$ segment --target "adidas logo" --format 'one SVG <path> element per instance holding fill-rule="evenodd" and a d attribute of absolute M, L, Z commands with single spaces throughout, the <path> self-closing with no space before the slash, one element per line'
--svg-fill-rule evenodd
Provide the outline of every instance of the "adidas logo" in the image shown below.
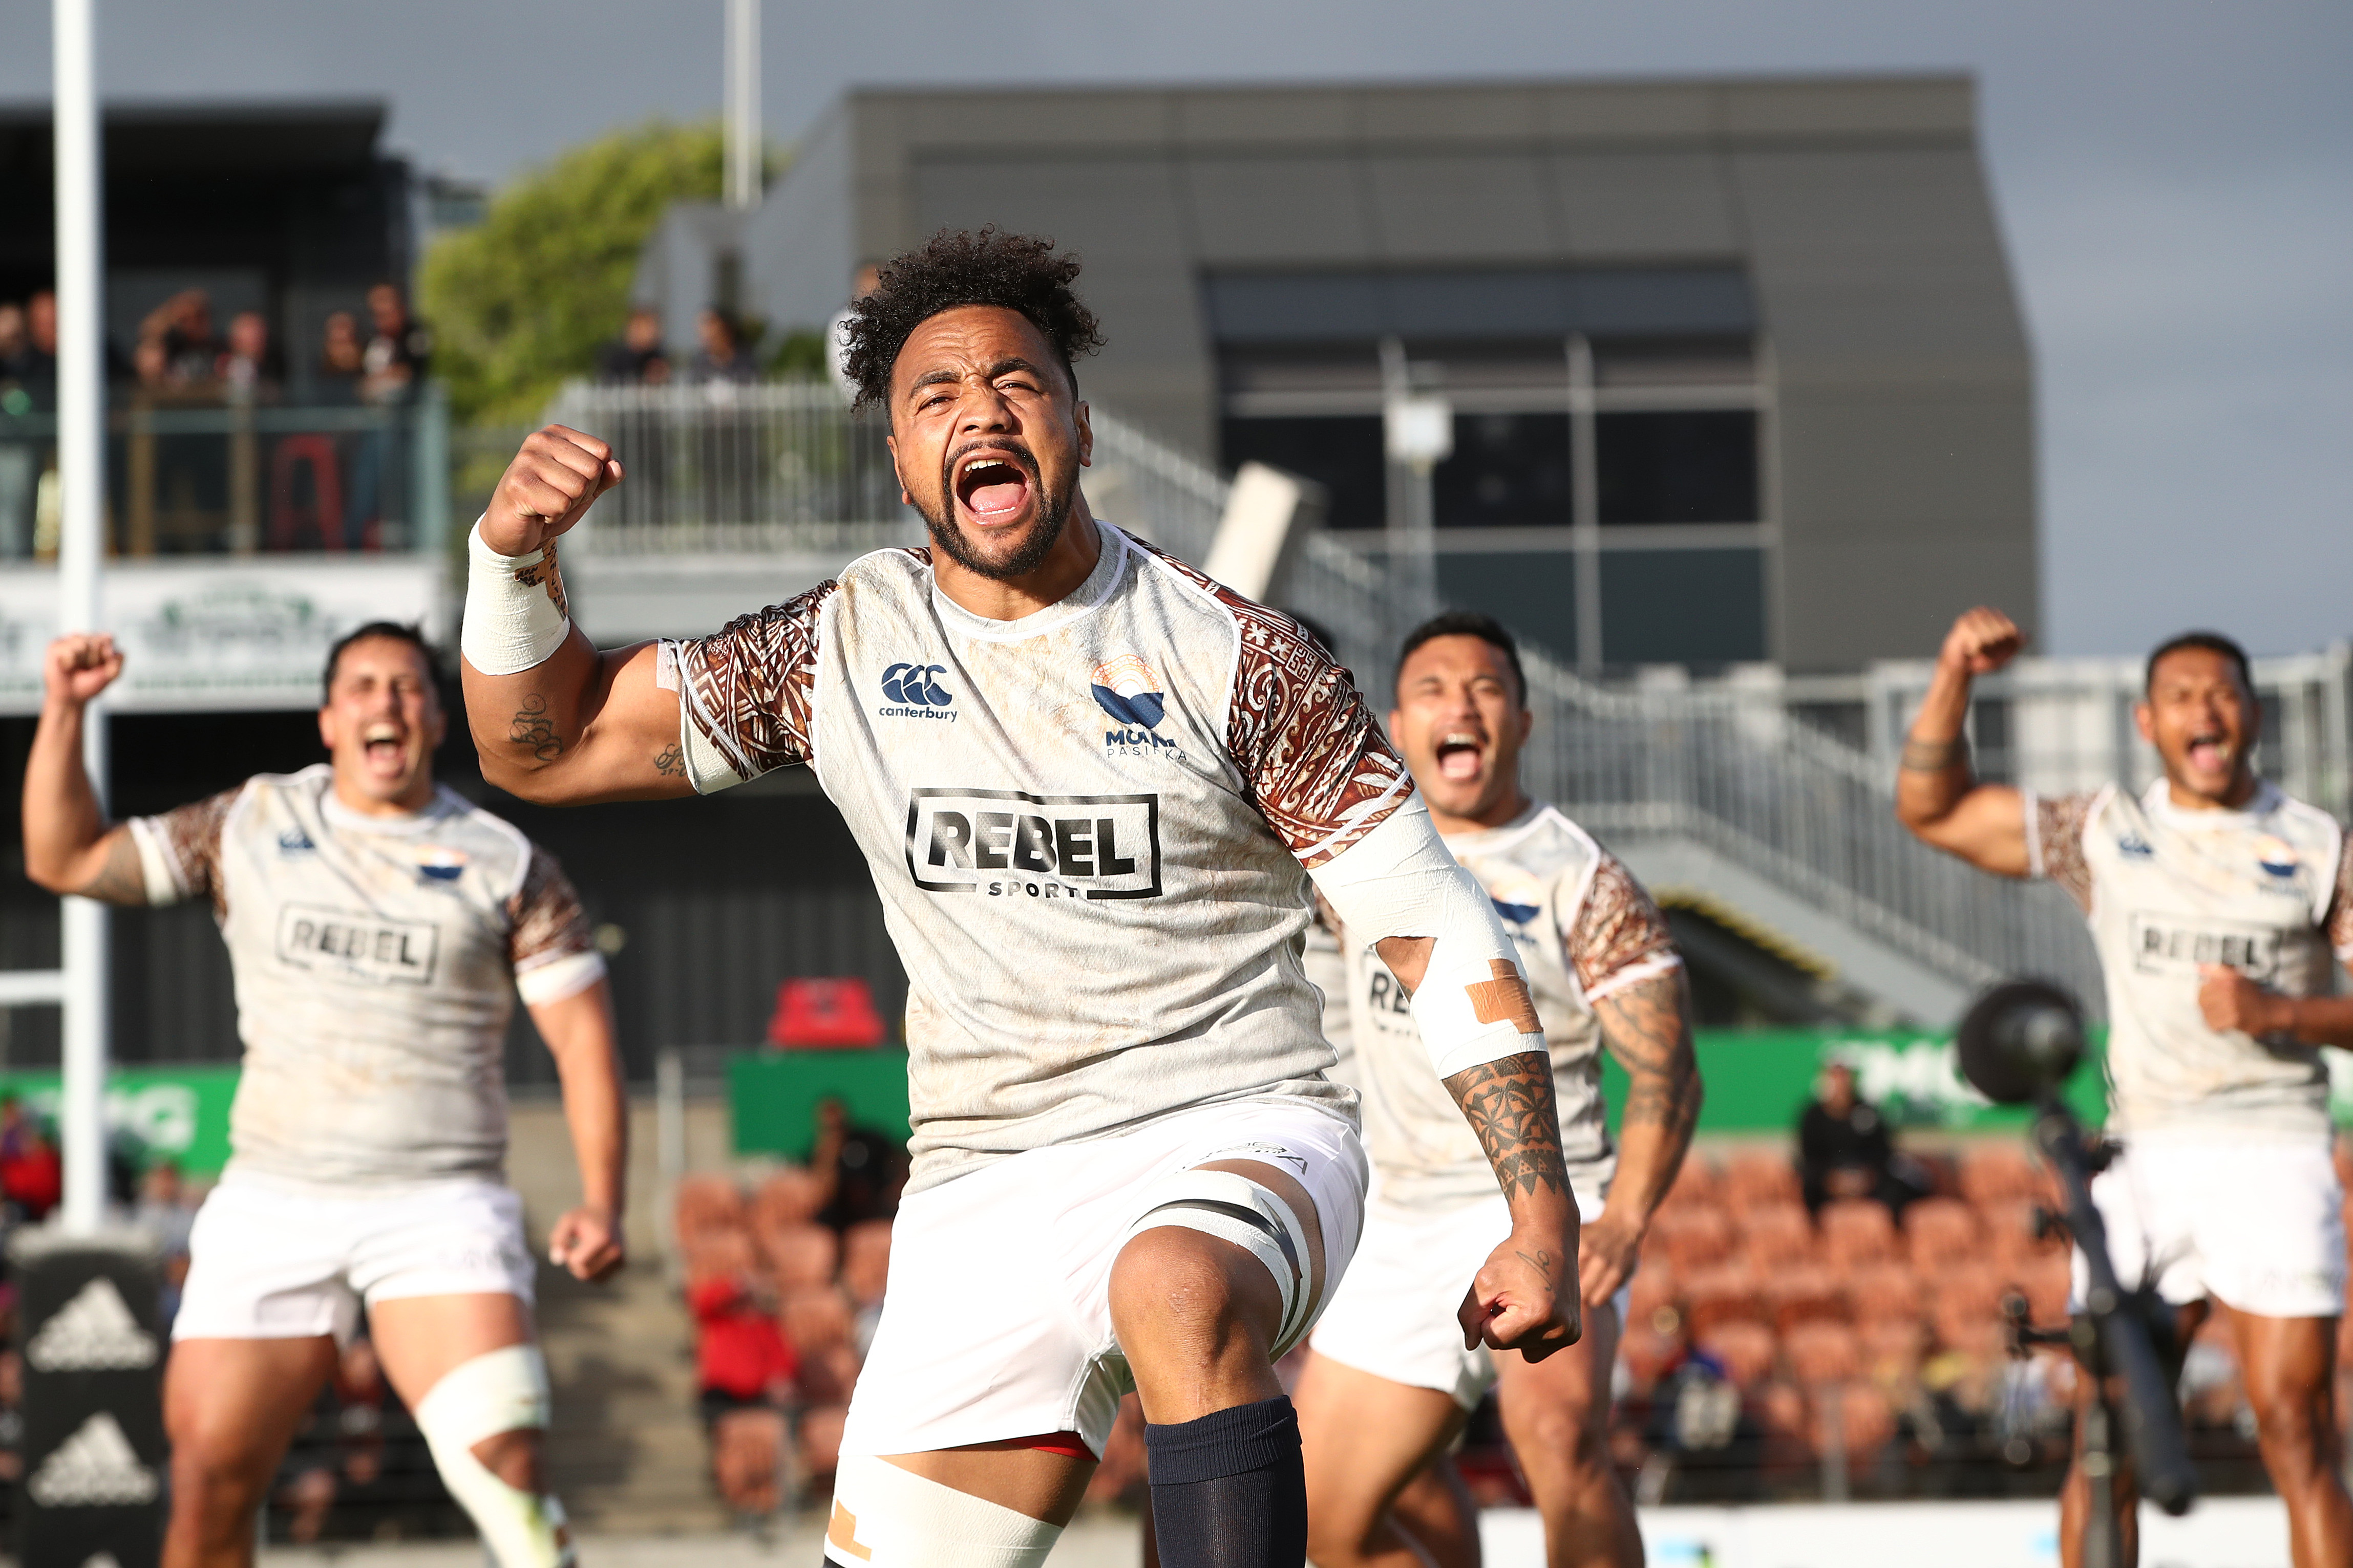
<path fill-rule="evenodd" d="M 31 1500 L 44 1508 L 96 1507 L 136 1505 L 153 1502 L 159 1493 L 158 1479 L 152 1470 L 141 1464 L 126 1436 L 110 1413 L 97 1412 L 39 1466 L 26 1488 Z"/>
<path fill-rule="evenodd" d="M 154 1337 L 142 1329 L 111 1279 L 101 1276 L 91 1279 L 68 1304 L 52 1315 L 33 1337 L 26 1348 L 26 1360 L 35 1370 L 44 1372 L 138 1370 L 155 1365 L 159 1350 Z"/>

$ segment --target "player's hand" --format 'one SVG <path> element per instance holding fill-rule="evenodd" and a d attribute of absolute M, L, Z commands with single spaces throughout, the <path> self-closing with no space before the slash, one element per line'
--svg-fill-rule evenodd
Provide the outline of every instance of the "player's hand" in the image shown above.
<path fill-rule="evenodd" d="M 1580 1228 L 1577 1269 L 1582 1304 L 1589 1310 L 1609 1303 L 1632 1276 L 1646 1226 L 1630 1215 L 1620 1215 L 1606 1208 L 1600 1217 Z"/>
<path fill-rule="evenodd" d="M 118 678 L 125 663 L 121 652 L 107 634 L 74 633 L 55 638 L 47 648 L 44 662 L 45 698 L 51 703 L 79 709 L 95 698 Z"/>
<path fill-rule="evenodd" d="M 1538 1236 L 1516 1230 L 1494 1250 L 1476 1276 L 1457 1315 L 1467 1350 L 1484 1342 L 1491 1349 L 1518 1351 L 1534 1363 L 1574 1343 L 1582 1336 L 1576 1251 L 1557 1236 Z"/>
<path fill-rule="evenodd" d="M 525 555 L 575 526 L 599 495 L 621 483 L 623 470 L 607 442 L 568 427 L 552 425 L 528 437 L 498 484 L 480 525 L 484 542 L 493 551 L 505 555 Z"/>
<path fill-rule="evenodd" d="M 1965 612 L 1952 626 L 1939 653 L 1940 662 L 1974 677 L 2003 668 L 2023 647 L 2023 635 L 2011 619 L 2000 611 L 1980 605 Z"/>
<path fill-rule="evenodd" d="M 618 1269 L 626 1260 L 624 1241 L 618 1216 L 597 1206 L 583 1205 L 567 1212 L 556 1223 L 550 1233 L 549 1261 L 585 1281 L 601 1280 Z"/>
<path fill-rule="evenodd" d="M 2220 1032 L 2242 1032 L 2259 1037 L 2288 1032 L 2293 1026 L 2289 998 L 2263 989 L 2237 970 L 2225 965 L 2205 964 L 2200 966 L 2199 1005 L 2207 1026 Z"/>

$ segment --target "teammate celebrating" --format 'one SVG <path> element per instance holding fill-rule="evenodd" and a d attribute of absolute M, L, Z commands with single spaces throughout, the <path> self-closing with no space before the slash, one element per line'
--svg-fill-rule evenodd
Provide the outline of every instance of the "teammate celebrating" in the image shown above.
<path fill-rule="evenodd" d="M 2338 824 L 2256 775 L 2252 760 L 2261 718 L 2243 651 L 2211 632 L 2175 637 L 2149 656 L 2136 725 L 2159 756 L 2164 775 L 2138 798 L 2115 786 L 2051 798 L 1974 779 L 1964 734 L 1972 677 L 2003 668 L 2021 647 L 2019 629 L 1999 611 L 1978 607 L 1954 623 L 1903 752 L 1896 813 L 1920 838 L 1998 875 L 2052 879 L 2084 910 L 2105 972 L 2111 1121 L 2125 1151 L 2093 1184 L 2121 1277 L 2148 1279 L 2179 1313 L 2181 1342 L 2219 1300 L 2230 1312 L 2263 1460 L 2289 1511 L 2293 1561 L 2301 1568 L 2353 1563 L 2353 1509 L 2341 1480 L 2333 1396 L 2337 1327 L 2345 1301 L 2346 1249 L 2320 1045 L 2353 1045 L 2353 998 L 2332 996 L 2331 960 L 2353 960 L 2353 867 Z M 2079 1465 L 2063 1492 L 2063 1535 L 2070 1565 L 2078 1560 L 2090 1493 Z M 2129 1484 L 2118 1486 L 2121 1527 L 2131 1541 L 2136 1516 Z"/>
<path fill-rule="evenodd" d="M 1543 1362 L 1466 1342 L 1444 1283 L 1512 1230 L 1506 1205 L 1461 1118 L 1430 1082 L 1425 1052 L 1389 974 L 1348 940 L 1352 1035 L 1375 1192 L 1356 1259 L 1314 1337 L 1297 1393 L 1309 1488 L 1312 1559 L 1321 1567 L 1475 1563 L 1475 1523 L 1447 1506 L 1442 1456 L 1489 1385 L 1498 1385 L 1503 1419 L 1545 1522 L 1549 1563 L 1640 1568 L 1643 1552 L 1632 1510 L 1605 1448 L 1621 1292 L 1651 1220 L 1680 1167 L 1701 1103 L 1682 966 L 1658 910 L 1621 865 L 1556 808 L 1531 801 L 1520 784 L 1519 758 L 1532 724 L 1517 649 L 1509 631 L 1487 616 L 1452 611 L 1419 627 L 1403 644 L 1389 726 L 1450 851 L 1478 879 L 1513 935 L 1533 986 L 1551 1058 L 1569 1176 L 1582 1214 L 1580 1275 L 1587 1331 L 1576 1348 Z M 1619 1153 L 1605 1125 L 1599 1053 L 1607 1047 L 1631 1078 Z"/>
<path fill-rule="evenodd" d="M 1509 1196 L 1514 1226 L 1462 1295 L 1468 1331 L 1539 1357 L 1576 1338 L 1575 1215 L 1561 1159 L 1548 1063 L 1512 943 L 1451 858 L 1345 675 L 1282 617 L 1092 517 L 1079 481 L 1092 446 L 1072 360 L 1098 344 L 1097 323 L 1071 289 L 1079 264 L 1040 239 L 946 232 L 887 265 L 849 318 L 848 367 L 863 400 L 884 407 L 902 494 L 927 520 L 933 545 L 861 557 L 833 582 L 702 637 L 600 654 L 568 621 L 550 546 L 622 472 L 602 440 L 556 426 L 528 440 L 477 529 L 463 644 L 470 716 L 490 775 L 527 797 L 557 802 L 687 795 L 807 763 L 862 845 L 907 974 L 913 1169 L 894 1235 L 892 1287 L 849 1415 L 826 1552 L 844 1568 L 1039 1563 L 1069 1517 L 1131 1383 L 1144 1405 L 1159 1552 L 1171 1568 L 1297 1563 L 1306 1532 L 1296 1422 L 1270 1363 L 1305 1336 L 1356 1243 L 1365 1177 L 1352 1093 L 1327 1079 L 1317 996 L 1299 968 L 1310 879 L 1403 978 L 1436 1068 L 1475 1127 Z"/>
<path fill-rule="evenodd" d="M 258 775 L 236 789 L 153 817 L 106 824 L 80 762 L 85 706 L 118 677 L 124 659 L 106 636 L 69 635 L 48 648 L 44 706 L 25 774 L 24 832 L 27 872 L 45 888 L 131 906 L 209 899 L 233 962 L 244 1058 L 231 1117 L 231 1162 L 197 1216 L 164 1395 L 174 1467 L 166 1568 L 221 1568 L 252 1562 L 254 1518 L 273 1473 L 366 1303 L 371 1334 L 393 1386 L 413 1410 L 448 1490 L 473 1518 L 499 1568 L 546 1568 L 573 1560 L 561 1508 L 539 1479 L 548 1382 L 532 1325 L 533 1270 L 517 1197 L 501 1181 L 507 1135 L 502 1041 L 517 990 L 557 1060 L 586 1201 L 554 1224 L 551 1258 L 587 1280 L 620 1266 L 625 1125 L 607 988 L 580 905 L 558 865 L 512 827 L 434 784 L 430 759 L 446 729 L 429 651 L 414 627 L 375 623 L 350 634 L 329 655 L 319 728 L 332 762 L 289 775 Z"/>

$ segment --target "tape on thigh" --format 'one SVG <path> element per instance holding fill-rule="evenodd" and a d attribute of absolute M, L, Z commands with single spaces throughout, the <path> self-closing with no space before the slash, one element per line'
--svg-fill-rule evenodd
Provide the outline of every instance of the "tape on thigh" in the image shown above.
<path fill-rule="evenodd" d="M 1287 1203 L 1267 1188 L 1237 1173 L 1195 1169 L 1179 1173 L 1155 1184 L 1146 1195 L 1146 1210 L 1127 1232 L 1129 1238 L 1148 1229 L 1167 1226 L 1190 1228 L 1241 1247 L 1264 1265 L 1279 1288 L 1282 1305 L 1281 1326 L 1272 1346 L 1278 1352 L 1289 1347 L 1304 1326 L 1313 1304 L 1309 1298 L 1307 1237 L 1297 1215 Z"/>
<path fill-rule="evenodd" d="M 840 1568 L 1041 1568 L 1062 1528 L 958 1490 L 871 1456 L 845 1456 L 839 1460 L 824 1552 L 825 1561 Z"/>

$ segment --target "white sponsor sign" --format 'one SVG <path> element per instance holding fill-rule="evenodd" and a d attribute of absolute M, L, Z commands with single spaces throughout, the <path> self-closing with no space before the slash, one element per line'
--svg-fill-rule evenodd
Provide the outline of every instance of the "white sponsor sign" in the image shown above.
<path fill-rule="evenodd" d="M 429 637 L 440 637 L 442 566 L 438 558 L 409 556 L 358 560 L 311 556 L 175 563 L 109 563 L 104 577 L 101 623 L 124 649 L 126 669 L 108 699 L 115 711 L 311 709 L 319 703 L 321 671 L 327 650 L 341 635 L 372 620 L 422 623 Z M 43 653 L 58 627 L 56 573 L 48 568 L 0 569 L 0 713 L 36 713 L 41 700 Z"/>

